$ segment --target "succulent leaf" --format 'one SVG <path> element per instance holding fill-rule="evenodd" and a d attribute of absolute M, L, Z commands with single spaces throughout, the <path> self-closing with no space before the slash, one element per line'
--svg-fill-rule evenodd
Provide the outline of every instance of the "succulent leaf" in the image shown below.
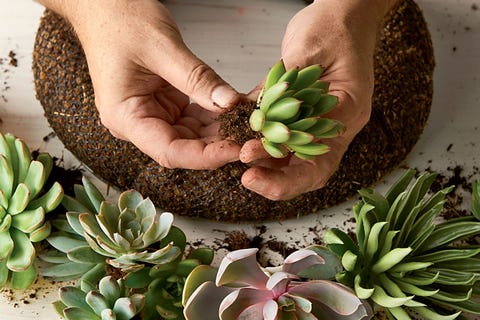
<path fill-rule="evenodd" d="M 11 228 L 10 232 L 14 245 L 13 249 L 7 261 L 7 266 L 11 271 L 18 272 L 22 272 L 29 268 L 33 262 L 35 255 L 35 249 L 26 234 L 14 228 Z"/>
<path fill-rule="evenodd" d="M 280 146 L 279 144 L 275 143 L 272 142 L 265 138 L 262 138 L 261 141 L 264 148 L 268 154 L 275 158 L 284 158 L 288 155 L 288 151 Z"/>
<path fill-rule="evenodd" d="M 15 191 L 10 199 L 8 207 L 8 213 L 12 215 L 12 216 L 17 214 L 23 211 L 27 206 L 29 201 L 30 191 L 27 185 L 26 185 L 22 183 L 17 186 L 17 187 Z"/>
<path fill-rule="evenodd" d="M 305 68 L 299 71 L 298 74 L 296 81 L 292 84 L 292 89 L 299 90 L 303 88 L 307 88 L 313 84 L 320 78 L 323 73 L 323 69 L 318 65 L 313 65 Z"/>
<path fill-rule="evenodd" d="M 293 97 L 287 97 L 276 101 L 273 103 L 265 114 L 266 118 L 266 121 L 282 121 L 287 120 L 293 117 L 299 112 L 300 106 L 302 102 L 297 99 Z"/>
<path fill-rule="evenodd" d="M 331 95 L 327 94 L 323 94 L 318 100 L 316 104 L 314 105 L 313 106 L 313 112 L 311 116 L 321 116 L 328 113 L 333 110 L 338 103 L 338 97 L 336 96 Z"/>
<path fill-rule="evenodd" d="M 302 154 L 314 156 L 320 155 L 326 153 L 331 149 L 328 145 L 317 143 L 309 143 L 304 145 L 300 145 L 288 144 L 287 147 L 292 150 L 296 152 L 298 152 Z"/>
<path fill-rule="evenodd" d="M 295 68 L 294 68 L 287 71 L 276 81 L 274 82 L 286 82 L 290 84 L 293 84 L 296 80 L 298 76 L 298 72 L 299 70 Z"/>
<path fill-rule="evenodd" d="M 286 71 L 285 66 L 282 60 L 280 60 L 272 67 L 267 75 L 264 87 L 265 90 L 268 90 L 270 88 L 279 81 L 280 78 L 284 75 Z"/>
<path fill-rule="evenodd" d="M 472 185 L 472 200 L 471 209 L 472 213 L 478 221 L 479 219 L 480 221 L 480 181 L 475 181 Z"/>
<path fill-rule="evenodd" d="M 283 96 L 283 95 L 287 90 L 289 86 L 290 85 L 286 82 L 280 82 L 282 83 L 277 83 L 268 89 L 264 91 L 263 97 L 262 98 L 259 104 L 259 108 L 262 112 L 267 113 L 271 105 L 281 97 Z"/>
<path fill-rule="evenodd" d="M 249 124 L 253 131 L 258 131 L 262 130 L 264 124 L 266 120 L 264 112 L 259 109 L 255 109 L 252 113 L 249 119 Z"/>
<path fill-rule="evenodd" d="M 287 126 L 280 122 L 272 121 L 266 121 L 263 126 L 262 133 L 263 134 L 265 138 L 274 143 L 283 143 L 287 141 L 290 137 L 290 131 Z"/>
<path fill-rule="evenodd" d="M 11 167 L 9 160 L 2 154 L 1 156 L 0 154 L 0 177 L 2 177 L 2 179 L 0 179 L 0 189 L 2 192 L 5 198 L 8 199 L 11 197 L 13 189 L 14 175 L 13 170 Z"/>
<path fill-rule="evenodd" d="M 37 273 L 33 264 L 30 264 L 30 265 L 26 270 L 18 272 L 12 272 L 10 282 L 10 286 L 14 289 L 18 290 L 22 290 L 26 289 L 32 285 L 35 281 L 37 277 Z"/>
<path fill-rule="evenodd" d="M 45 215 L 44 210 L 41 206 L 33 210 L 24 211 L 16 215 L 12 215 L 12 226 L 24 233 L 30 233 L 32 232 L 43 224 L 45 220 Z"/>

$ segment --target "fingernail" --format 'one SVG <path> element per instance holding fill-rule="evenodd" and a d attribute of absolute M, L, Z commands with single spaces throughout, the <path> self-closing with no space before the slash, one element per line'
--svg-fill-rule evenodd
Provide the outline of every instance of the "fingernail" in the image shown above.
<path fill-rule="evenodd" d="M 238 94 L 233 88 L 228 85 L 224 84 L 224 85 L 217 86 L 212 92 L 211 98 L 216 106 L 222 108 L 226 108 L 230 106 L 234 103 L 237 98 Z"/>

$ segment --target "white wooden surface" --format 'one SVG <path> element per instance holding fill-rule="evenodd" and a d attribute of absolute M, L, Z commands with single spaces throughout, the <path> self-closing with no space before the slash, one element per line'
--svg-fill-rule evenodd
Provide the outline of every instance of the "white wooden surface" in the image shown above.
<path fill-rule="evenodd" d="M 480 166 L 479 152 L 480 140 L 480 32 L 480 2 L 476 0 L 417 0 L 424 10 L 432 34 L 436 52 L 435 93 L 432 113 L 426 129 L 419 142 L 406 160 L 404 165 L 421 169 L 428 168 L 446 173 L 448 167 L 462 165 L 466 176 Z M 240 91 L 249 91 L 263 76 L 271 65 L 278 59 L 280 43 L 283 31 L 290 17 L 303 6 L 301 0 L 196 0 L 171 0 L 166 2 L 171 9 L 190 47 Z M 34 36 L 43 8 L 31 0 L 0 0 L 0 104 L 1 132 L 11 132 L 25 140 L 31 148 L 47 151 L 58 157 L 64 156 L 67 164 L 77 164 L 76 160 L 64 150 L 61 143 L 54 138 L 45 143 L 42 138 L 52 131 L 43 116 L 43 110 L 35 98 L 30 68 Z M 338 225 L 343 228 L 350 227 L 343 222 L 350 217 L 350 208 L 353 202 L 347 202 L 317 214 L 289 221 L 264 223 L 267 227 L 267 233 L 262 235 L 266 239 L 273 237 L 303 246 L 308 244 L 319 234 L 309 229 L 316 224 L 319 230 L 326 226 Z M 58 286 L 42 281 L 32 290 L 24 292 L 0 292 L 0 320 L 27 319 L 57 319 L 49 303 L 55 299 Z M 207 245 L 225 237 L 223 231 L 242 229 L 252 235 L 257 234 L 257 224 L 229 225 L 210 221 L 194 220 L 177 217 L 176 224 L 188 232 L 189 241 L 202 240 Z M 397 170 L 377 186 L 383 190 L 401 171 Z M 9 66 L 8 54 L 12 49 L 18 60 L 18 67 Z M 106 188 L 101 182 L 95 181 L 102 190 Z"/>

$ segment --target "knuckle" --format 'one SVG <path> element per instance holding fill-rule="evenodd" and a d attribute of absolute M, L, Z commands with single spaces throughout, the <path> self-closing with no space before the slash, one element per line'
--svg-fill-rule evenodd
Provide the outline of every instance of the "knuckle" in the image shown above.
<path fill-rule="evenodd" d="M 174 169 L 177 167 L 175 166 L 174 166 L 170 160 L 167 152 L 161 152 L 161 151 L 156 154 L 152 156 L 153 160 L 159 164 L 161 166 L 168 169 Z"/>
<path fill-rule="evenodd" d="M 192 68 L 187 78 L 186 87 L 190 94 L 203 91 L 207 88 L 208 84 L 216 78 L 216 75 L 212 69 L 208 66 L 200 62 Z"/>
<path fill-rule="evenodd" d="M 269 199 L 275 201 L 287 200 L 289 198 L 287 192 L 287 191 L 280 187 L 272 187 L 265 196 Z"/>

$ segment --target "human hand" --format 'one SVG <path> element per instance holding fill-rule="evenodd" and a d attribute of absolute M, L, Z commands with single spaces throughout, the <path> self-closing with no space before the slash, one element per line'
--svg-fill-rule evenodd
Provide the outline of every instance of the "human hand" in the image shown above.
<path fill-rule="evenodd" d="M 241 148 L 240 161 L 253 165 L 242 175 L 242 184 L 247 188 L 272 200 L 288 200 L 300 194 L 318 189 L 324 186 L 330 177 L 336 170 L 351 141 L 369 120 L 374 79 L 373 74 L 373 57 L 378 27 L 388 9 L 392 6 L 394 1 L 359 0 L 337 1 L 316 1 L 296 14 L 289 23 L 282 42 L 282 57 L 288 69 L 296 67 L 301 68 L 315 64 L 323 66 L 325 70 L 322 80 L 330 82 L 330 94 L 338 96 L 340 104 L 325 117 L 338 120 L 344 124 L 346 129 L 339 137 L 321 142 L 329 145 L 331 151 L 312 160 L 301 160 L 295 157 L 288 157 L 284 159 L 274 159 L 269 157 L 259 140 L 250 140 Z M 255 89 L 249 97 L 253 98 L 259 93 Z"/>
<path fill-rule="evenodd" d="M 218 124 L 215 119 L 222 109 L 235 103 L 240 96 L 210 68 L 193 54 L 184 43 L 177 26 L 166 8 L 158 0 L 132 1 L 128 0 L 108 1 L 98 0 L 85 2 L 56 0 L 43 0 L 43 3 L 65 16 L 73 26 L 81 42 L 86 55 L 95 93 L 95 100 L 102 122 L 115 137 L 130 141 L 165 168 L 214 169 L 239 158 L 240 147 L 232 142 L 221 139 L 218 133 Z M 190 104 L 190 96 L 197 104 Z"/>

